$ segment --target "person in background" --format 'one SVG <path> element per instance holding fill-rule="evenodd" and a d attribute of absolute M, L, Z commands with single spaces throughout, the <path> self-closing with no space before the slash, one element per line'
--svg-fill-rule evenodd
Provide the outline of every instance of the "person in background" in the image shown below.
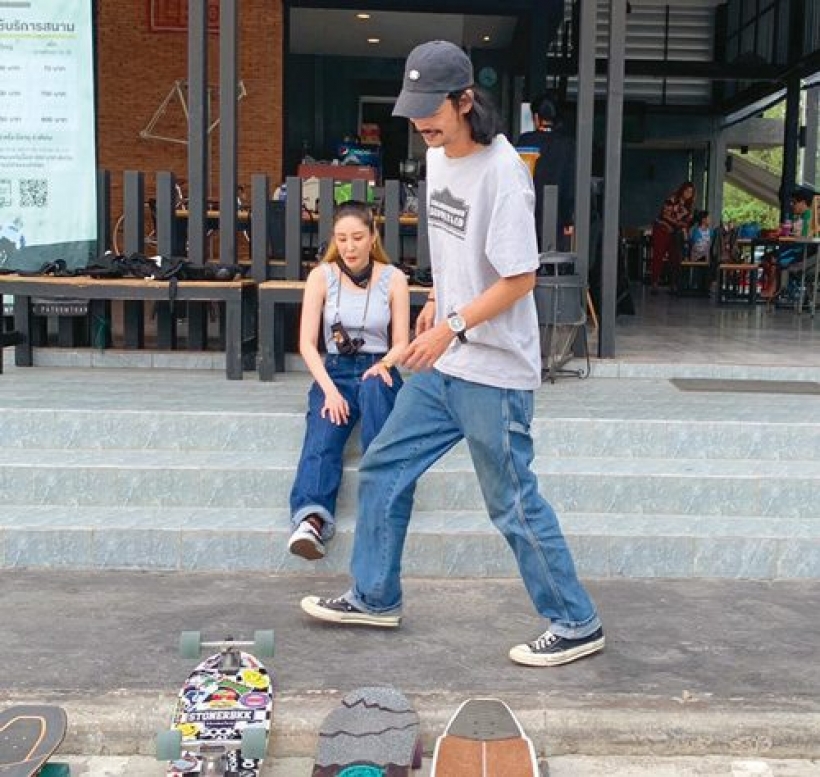
<path fill-rule="evenodd" d="M 772 300 L 783 290 L 788 289 L 790 272 L 803 271 L 804 248 L 800 246 L 783 248 L 765 253 L 761 264 L 763 279 L 761 298 Z M 812 206 L 815 193 L 807 187 L 797 187 L 790 196 L 790 216 L 788 226 L 790 234 L 785 236 L 808 238 L 812 236 Z M 813 268 L 817 252 L 809 249 L 806 253 L 807 269 Z"/>
<path fill-rule="evenodd" d="M 510 649 L 509 658 L 519 664 L 544 667 L 564 664 L 601 651 L 606 643 L 596 607 L 581 583 L 554 510 L 539 493 L 537 477 L 532 470 L 534 389 L 542 383 L 539 332 L 533 293 L 539 261 L 533 218 L 534 195 L 530 171 L 500 130 L 500 121 L 489 97 L 475 86 L 471 60 L 456 44 L 436 40 L 416 47 L 407 58 L 402 90 L 392 113 L 409 118 L 427 144 L 428 231 L 434 286 L 417 322 L 416 333 L 401 362 L 416 373 L 407 381 L 384 428 L 365 454 L 360 469 L 358 513 L 351 564 L 352 588 L 337 597 L 306 596 L 301 608 L 313 618 L 337 624 L 396 628 L 400 625 L 402 600 L 401 574 L 402 558 L 418 479 L 461 440 L 466 440 L 490 519 L 507 540 L 536 611 L 550 623 L 541 636 Z"/>
<path fill-rule="evenodd" d="M 815 193 L 807 187 L 802 186 L 795 189 L 790 198 L 792 230 L 792 235 L 800 237 L 812 237 L 812 206 L 815 195 Z"/>
<path fill-rule="evenodd" d="M 571 243 L 570 231 L 574 220 L 576 146 L 574 137 L 568 130 L 559 113 L 556 102 L 548 92 L 535 98 L 531 104 L 534 129 L 522 134 L 516 143 L 516 147 L 530 147 L 539 149 L 539 155 L 535 163 L 533 174 L 536 199 L 535 208 L 536 233 L 540 250 L 569 250 Z M 541 233 L 543 212 L 543 190 L 546 185 L 558 186 L 558 220 L 554 244 L 544 246 Z"/>
<path fill-rule="evenodd" d="M 314 379 L 308 395 L 308 408 L 303 446 L 290 497 L 291 522 L 294 529 L 288 546 L 291 553 L 312 561 L 325 557 L 326 544 L 335 533 L 335 508 L 343 470 L 343 450 L 356 423 L 361 419 L 361 446 L 365 452 L 391 412 L 403 380 L 395 366 L 409 342 L 409 294 L 405 275 L 391 264 L 382 247 L 373 212 L 365 202 L 347 201 L 335 209 L 332 239 L 321 263 L 310 272 L 306 283 L 300 327 L 300 352 Z M 322 327 L 327 354 L 324 360 L 318 351 L 318 331 Z"/>
<path fill-rule="evenodd" d="M 670 288 L 674 290 L 677 286 L 681 260 L 688 229 L 692 223 L 695 199 L 695 187 L 691 181 L 685 181 L 666 198 L 653 225 L 651 241 L 652 250 L 651 257 L 651 292 L 656 293 L 660 283 L 664 260 L 668 257 L 671 273 Z"/>
<path fill-rule="evenodd" d="M 690 231 L 689 242 L 689 260 L 697 262 L 709 262 L 711 257 L 712 241 L 713 234 L 711 226 L 710 215 L 705 209 L 694 213 L 693 227 Z"/>

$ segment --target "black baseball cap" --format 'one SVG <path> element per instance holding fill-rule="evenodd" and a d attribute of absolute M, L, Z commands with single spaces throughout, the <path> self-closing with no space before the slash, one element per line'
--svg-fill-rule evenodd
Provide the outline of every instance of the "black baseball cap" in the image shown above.
<path fill-rule="evenodd" d="M 406 62 L 402 89 L 394 108 L 393 115 L 414 119 L 426 118 L 436 112 L 449 94 L 463 90 L 475 84 L 471 60 L 461 48 L 451 42 L 438 40 L 419 45 L 410 52 Z"/>

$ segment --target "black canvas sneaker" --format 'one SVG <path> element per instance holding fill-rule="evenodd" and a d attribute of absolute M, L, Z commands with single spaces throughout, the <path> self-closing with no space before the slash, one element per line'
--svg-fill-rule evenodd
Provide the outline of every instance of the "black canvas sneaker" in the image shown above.
<path fill-rule="evenodd" d="M 548 630 L 534 641 L 526 644 L 517 645 L 510 650 L 509 657 L 516 663 L 531 666 L 555 666 L 568 663 L 597 652 L 603 649 L 605 645 L 605 637 L 601 627 L 593 633 L 585 637 L 573 639 L 556 635 Z"/>
<path fill-rule="evenodd" d="M 301 600 L 301 607 L 305 612 L 313 617 L 323 621 L 342 624 L 375 626 L 392 628 L 399 627 L 402 615 L 397 611 L 389 613 L 373 613 L 362 610 L 354 606 L 343 596 L 336 598 L 329 599 L 312 596 L 308 596 Z"/>

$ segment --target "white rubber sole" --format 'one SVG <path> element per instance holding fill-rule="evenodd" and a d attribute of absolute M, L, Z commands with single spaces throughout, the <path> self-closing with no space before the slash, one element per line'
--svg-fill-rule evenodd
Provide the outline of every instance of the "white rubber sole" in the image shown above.
<path fill-rule="evenodd" d="M 327 609 L 318 605 L 320 597 L 309 596 L 302 599 L 300 605 L 304 612 L 319 620 L 346 625 L 361 625 L 388 628 L 395 628 L 399 626 L 401 621 L 401 615 L 361 613 L 344 613 Z"/>
<path fill-rule="evenodd" d="M 596 640 L 558 654 L 535 654 L 531 652 L 526 644 L 514 646 L 509 653 L 510 659 L 518 664 L 537 667 L 546 667 L 563 665 L 603 650 L 605 643 L 605 637 L 603 636 Z"/>

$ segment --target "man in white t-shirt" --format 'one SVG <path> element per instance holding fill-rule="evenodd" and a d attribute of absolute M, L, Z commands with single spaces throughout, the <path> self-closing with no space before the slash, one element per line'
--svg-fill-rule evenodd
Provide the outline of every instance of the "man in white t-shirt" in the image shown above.
<path fill-rule="evenodd" d="M 580 581 L 554 511 L 539 493 L 537 479 L 531 469 L 533 390 L 540 385 L 541 365 L 538 324 L 533 294 L 538 258 L 533 214 L 534 194 L 531 176 L 512 145 L 501 134 L 497 113 L 487 95 L 475 88 L 471 62 L 461 49 L 449 42 L 435 41 L 416 46 L 407 59 L 402 90 L 393 113 L 410 119 L 427 143 L 428 227 L 434 286 L 417 322 L 417 335 L 402 357 L 402 364 L 415 372 L 399 394 L 393 412 L 361 461 L 358 516 L 351 566 L 353 585 L 339 598 L 305 597 L 301 607 L 311 616 L 333 623 L 396 627 L 401 623 L 401 560 L 417 479 L 462 438 L 467 442 L 490 517 L 513 549 L 524 583 L 538 612 L 551 622 L 548 630 L 531 642 L 514 646 L 509 654 L 512 661 L 537 667 L 564 664 L 603 649 L 605 640 L 597 610 Z"/>

